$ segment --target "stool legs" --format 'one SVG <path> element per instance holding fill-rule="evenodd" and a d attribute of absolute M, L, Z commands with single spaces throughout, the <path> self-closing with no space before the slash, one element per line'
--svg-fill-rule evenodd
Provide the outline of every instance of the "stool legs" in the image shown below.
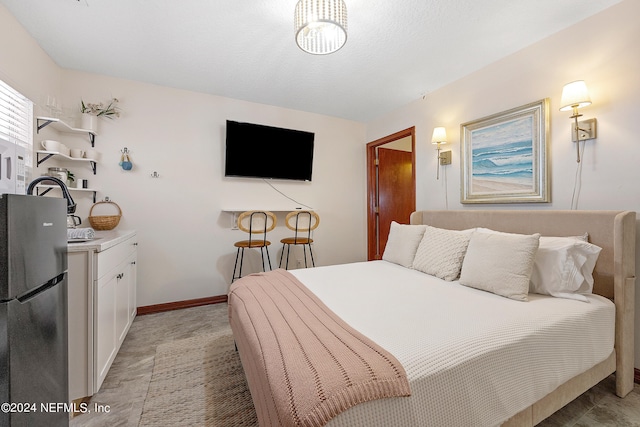
<path fill-rule="evenodd" d="M 303 243 L 302 247 L 303 245 L 303 253 L 305 265 L 305 268 L 308 268 L 307 263 L 306 244 L 305 246 Z"/>
<path fill-rule="evenodd" d="M 265 250 L 266 252 L 266 257 L 269 265 L 269 269 L 272 270 L 272 267 L 268 250 L 268 248 L 263 246 L 263 247 L 259 248 L 261 249 L 261 257 L 263 269 L 264 272 L 266 272 L 265 264 L 264 260 L 265 256 L 264 257 Z"/>
<path fill-rule="evenodd" d="M 244 252 L 244 248 L 242 248 L 238 247 L 234 264 L 234 269 L 232 277 L 232 283 L 237 279 L 241 277 L 242 267 Z M 239 272 L 237 277 L 236 275 L 236 271 L 238 264 L 238 258 L 240 258 L 240 267 Z"/>
<path fill-rule="evenodd" d="M 282 263 L 284 255 L 286 249 L 286 254 L 285 269 L 288 270 L 288 265 L 291 245 L 286 243 L 283 246 L 283 247 L 279 263 L 279 267 L 282 268 Z M 315 263 L 311 244 L 302 244 L 304 257 L 305 267 L 306 268 L 308 267 L 307 260 L 307 255 L 306 246 L 310 247 L 309 248 L 309 255 L 311 259 L 312 263 L 312 267 L 315 267 Z"/>
<path fill-rule="evenodd" d="M 287 245 L 283 245 L 283 246 L 279 262 L 278 264 L 279 268 L 282 268 L 282 262 L 285 250 L 285 249 Z"/>
<path fill-rule="evenodd" d="M 309 251 L 312 263 L 312 267 L 315 267 L 315 264 L 313 254 L 312 247 L 310 243 L 309 246 Z"/>
<path fill-rule="evenodd" d="M 288 265 L 290 249 L 290 245 L 285 243 L 283 246 L 279 263 L 279 268 L 282 268 L 282 265 L 283 257 L 286 249 L 287 255 L 286 260 L 285 269 L 288 270 Z"/>
<path fill-rule="evenodd" d="M 234 268 L 232 278 L 232 283 L 237 279 L 242 278 L 242 270 L 244 254 L 244 247 L 238 247 L 234 264 Z M 270 270 L 272 270 L 272 267 L 269 254 L 268 247 L 264 246 L 260 248 L 263 271 L 266 272 L 265 257 L 265 251 L 266 253 L 266 257 Z M 236 271 L 238 271 L 238 275 L 236 277 Z M 239 270 L 238 267 L 238 259 L 239 261 Z"/>

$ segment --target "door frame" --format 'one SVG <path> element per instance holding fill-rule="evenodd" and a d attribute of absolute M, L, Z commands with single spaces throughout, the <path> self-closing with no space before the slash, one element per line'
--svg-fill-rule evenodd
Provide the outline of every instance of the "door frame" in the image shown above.
<path fill-rule="evenodd" d="M 411 137 L 412 155 L 412 190 L 414 206 L 415 209 L 416 176 L 415 167 L 415 126 L 414 126 L 371 142 L 367 143 L 366 147 L 367 157 L 367 244 L 368 260 L 376 259 L 376 217 L 377 213 L 376 178 L 375 149 L 380 146 L 407 137 Z"/>

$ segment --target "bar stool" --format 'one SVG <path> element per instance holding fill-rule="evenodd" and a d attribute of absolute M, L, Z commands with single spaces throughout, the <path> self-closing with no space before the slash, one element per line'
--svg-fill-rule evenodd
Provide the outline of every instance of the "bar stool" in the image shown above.
<path fill-rule="evenodd" d="M 317 228 L 320 222 L 320 219 L 317 213 L 313 211 L 300 210 L 288 213 L 285 219 L 285 225 L 291 230 L 295 232 L 294 237 L 290 237 L 282 239 L 283 247 L 280 259 L 279 266 L 282 267 L 282 261 L 286 247 L 287 255 L 285 269 L 288 269 L 288 264 L 291 245 L 302 245 L 304 253 L 305 269 L 307 266 L 307 260 L 306 247 L 308 246 L 313 268 L 315 265 L 311 244 L 313 240 L 310 233 Z M 306 234 L 306 237 L 299 236 L 299 234 Z"/>
<path fill-rule="evenodd" d="M 232 280 L 232 282 L 241 277 L 242 277 L 242 268 L 245 248 L 260 248 L 263 271 L 266 271 L 265 262 L 265 253 L 271 271 L 271 264 L 268 249 L 271 242 L 267 240 L 267 232 L 271 231 L 275 228 L 277 221 L 276 217 L 272 212 L 266 211 L 247 211 L 240 214 L 237 221 L 238 228 L 243 231 L 249 233 L 249 239 L 235 242 L 234 245 L 237 249 Z M 262 234 L 261 238 L 254 238 L 253 234 Z M 238 268 L 238 260 L 239 266 L 238 276 L 235 275 Z"/>

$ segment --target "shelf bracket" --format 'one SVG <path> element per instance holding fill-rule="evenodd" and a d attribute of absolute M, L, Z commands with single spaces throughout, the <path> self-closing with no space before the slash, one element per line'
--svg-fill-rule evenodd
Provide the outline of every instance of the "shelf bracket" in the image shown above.
<path fill-rule="evenodd" d="M 96 175 L 96 171 L 97 163 L 94 161 L 92 160 L 89 162 L 92 169 L 94 175 Z"/>
<path fill-rule="evenodd" d="M 50 190 L 51 192 L 51 188 L 47 188 L 40 192 L 40 189 L 36 188 L 36 191 L 38 196 L 42 196 L 46 195 Z"/>
<path fill-rule="evenodd" d="M 95 134 L 89 132 L 89 136 L 92 149 L 93 147 L 94 149 L 95 141 Z M 95 175 L 95 170 L 94 173 Z"/>
<path fill-rule="evenodd" d="M 37 118 L 37 133 L 39 133 L 39 131 L 53 122 L 52 120 L 49 120 Z"/>
<path fill-rule="evenodd" d="M 41 159 L 40 156 L 41 153 L 37 153 L 37 166 L 41 166 L 39 165 L 44 162 L 53 156 L 55 154 L 46 154 L 44 158 Z M 94 169 L 94 173 L 95 175 L 95 171 Z"/>

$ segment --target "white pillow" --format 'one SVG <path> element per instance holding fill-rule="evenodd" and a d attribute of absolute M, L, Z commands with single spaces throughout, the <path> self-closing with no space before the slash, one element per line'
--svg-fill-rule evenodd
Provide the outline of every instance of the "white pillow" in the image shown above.
<path fill-rule="evenodd" d="M 413 268 L 428 274 L 435 276 L 444 280 L 451 281 L 457 279 L 460 273 L 461 266 L 465 255 L 471 234 L 470 232 L 443 229 L 427 226 L 426 230 L 417 250 L 413 263 Z"/>
<path fill-rule="evenodd" d="M 383 260 L 401 265 L 408 268 L 412 266 L 416 251 L 426 229 L 426 225 L 408 225 L 402 224 L 392 221 L 388 238 L 382 258 Z"/>
<path fill-rule="evenodd" d="M 529 282 L 540 238 L 540 234 L 525 235 L 506 233 L 488 233 L 477 231 L 472 234 L 462 266 L 459 283 L 467 286 L 487 291 L 516 300 L 528 301 Z"/>
<path fill-rule="evenodd" d="M 589 302 L 584 295 L 592 293 L 593 287 L 593 271 L 595 264 L 602 249 L 590 243 L 579 237 L 541 237 L 531 277 L 530 292 L 549 295 L 556 297 L 574 299 Z"/>

